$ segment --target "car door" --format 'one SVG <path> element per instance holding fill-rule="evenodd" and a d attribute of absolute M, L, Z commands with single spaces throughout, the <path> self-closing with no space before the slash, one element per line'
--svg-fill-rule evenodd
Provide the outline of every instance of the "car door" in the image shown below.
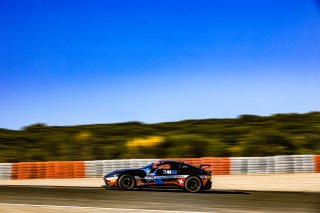
<path fill-rule="evenodd" d="M 160 162 L 156 162 L 152 164 L 151 163 L 150 167 L 146 167 L 144 170 L 145 174 L 144 181 L 145 181 L 145 185 L 151 185 L 156 184 L 159 182 L 155 181 L 155 178 L 157 175 L 158 168 L 160 164 Z"/>
<path fill-rule="evenodd" d="M 155 180 L 157 183 L 158 184 L 174 184 L 176 180 L 176 178 L 179 173 L 179 168 L 174 164 L 170 162 L 163 162 L 159 167 L 156 172 L 156 176 Z"/>

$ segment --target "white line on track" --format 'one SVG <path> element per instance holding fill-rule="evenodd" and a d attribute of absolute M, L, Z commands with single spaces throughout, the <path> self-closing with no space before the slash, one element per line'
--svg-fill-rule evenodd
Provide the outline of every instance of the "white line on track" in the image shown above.
<path fill-rule="evenodd" d="M 38 207 L 42 208 L 59 209 L 72 209 L 77 210 L 75 209 L 84 210 L 88 210 L 88 212 L 99 210 L 101 211 L 118 212 L 144 212 L 157 213 L 161 212 L 170 213 L 204 213 L 204 212 L 184 211 L 180 211 L 162 210 L 142 209 L 121 208 L 112 208 L 96 207 L 76 206 L 72 206 L 52 205 L 44 205 L 26 204 L 22 204 L 4 203 L 0 203 L 0 208 L 1 210 L 1 205 L 7 206 L 26 207 Z"/>

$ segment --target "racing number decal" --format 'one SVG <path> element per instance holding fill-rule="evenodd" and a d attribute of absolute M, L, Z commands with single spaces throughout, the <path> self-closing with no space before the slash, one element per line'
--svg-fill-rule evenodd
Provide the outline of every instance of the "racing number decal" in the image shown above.
<path fill-rule="evenodd" d="M 163 181 L 160 179 L 158 179 L 156 173 L 158 170 L 156 169 L 153 173 L 149 172 L 146 176 L 147 181 L 146 184 L 149 184 L 150 181 L 152 181 L 156 184 L 163 184 Z"/>
<path fill-rule="evenodd" d="M 146 179 L 150 180 L 154 179 L 155 174 L 154 176 L 154 174 L 149 174 L 151 173 L 147 174 Z"/>

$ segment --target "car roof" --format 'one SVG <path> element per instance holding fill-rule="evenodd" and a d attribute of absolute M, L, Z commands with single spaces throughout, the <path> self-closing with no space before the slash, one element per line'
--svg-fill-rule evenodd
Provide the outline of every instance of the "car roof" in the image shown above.
<path fill-rule="evenodd" d="M 167 160 L 159 160 L 161 161 L 157 161 L 161 164 L 165 163 L 178 164 L 182 164 L 186 165 L 199 169 L 199 168 L 195 166 L 181 161 Z"/>

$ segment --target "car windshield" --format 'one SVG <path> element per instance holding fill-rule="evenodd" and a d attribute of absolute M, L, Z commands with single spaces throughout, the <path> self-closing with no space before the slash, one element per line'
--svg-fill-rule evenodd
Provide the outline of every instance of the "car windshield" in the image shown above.
<path fill-rule="evenodd" d="M 153 169 L 157 169 L 159 167 L 160 163 L 159 161 L 152 163 L 142 168 L 143 169 L 147 169 L 148 168 Z"/>

